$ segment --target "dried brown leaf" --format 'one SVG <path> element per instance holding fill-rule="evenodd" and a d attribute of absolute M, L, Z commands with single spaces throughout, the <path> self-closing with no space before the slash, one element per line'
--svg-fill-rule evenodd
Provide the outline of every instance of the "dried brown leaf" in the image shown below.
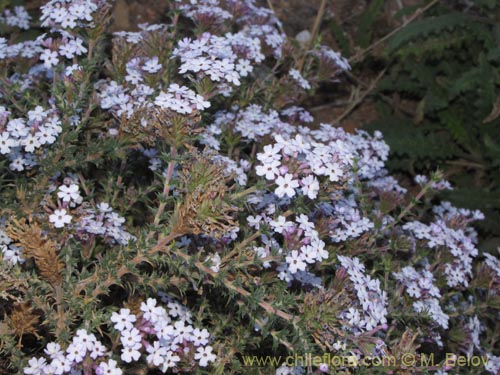
<path fill-rule="evenodd" d="M 43 234 L 41 229 L 36 222 L 27 223 L 25 219 L 20 220 L 12 219 L 6 229 L 8 235 L 14 241 L 15 245 L 21 247 L 26 258 L 33 258 L 40 272 L 41 276 L 47 280 L 52 286 L 60 285 L 62 278 L 62 272 L 64 265 L 57 255 L 56 247 L 56 243 Z"/>
<path fill-rule="evenodd" d="M 35 314 L 32 308 L 28 303 L 24 302 L 14 304 L 14 307 L 9 319 L 9 326 L 15 336 L 19 337 L 19 343 L 23 335 L 30 334 L 35 335 L 39 340 L 41 337 L 37 332 L 36 326 L 38 325 L 39 321 L 39 316 Z"/>

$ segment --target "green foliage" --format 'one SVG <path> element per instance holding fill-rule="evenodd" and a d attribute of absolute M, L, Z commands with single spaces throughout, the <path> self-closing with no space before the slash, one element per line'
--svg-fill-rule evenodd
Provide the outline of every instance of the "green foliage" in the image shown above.
<path fill-rule="evenodd" d="M 388 72 L 377 88 L 379 94 L 383 94 L 385 100 L 378 103 L 380 118 L 367 127 L 382 130 L 393 154 L 389 164 L 394 170 L 411 174 L 426 173 L 438 167 L 445 170 L 456 190 L 444 196 L 455 204 L 483 210 L 488 218 L 482 223 L 483 235 L 498 237 L 500 232 L 495 228 L 500 212 L 500 202 L 496 198 L 500 193 L 500 133 L 498 129 L 500 122 L 499 112 L 500 82 L 499 64 L 500 58 L 500 27 L 497 22 L 500 16 L 500 6 L 498 1 L 477 1 L 466 10 L 456 3 L 454 7 L 436 6 L 427 13 L 400 30 L 388 40 L 384 54 L 385 63 L 390 65 Z"/>
<path fill-rule="evenodd" d="M 362 16 L 357 35 L 357 43 L 362 47 L 367 47 L 372 39 L 374 26 L 378 18 L 379 14 L 383 8 L 384 0 L 375 0 L 369 4 Z"/>

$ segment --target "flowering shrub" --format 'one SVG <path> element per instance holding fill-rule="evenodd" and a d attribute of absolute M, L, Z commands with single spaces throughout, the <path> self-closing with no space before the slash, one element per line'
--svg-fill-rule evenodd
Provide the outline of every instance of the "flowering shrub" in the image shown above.
<path fill-rule="evenodd" d="M 418 370 L 427 373 L 469 373 L 470 368 L 453 367 L 444 353 L 484 357 L 484 370 L 494 374 L 500 367 L 495 335 L 499 307 L 500 261 L 493 254 L 480 254 L 472 222 L 481 219 L 483 214 L 432 201 L 434 191 L 451 188 L 438 173 L 429 178 L 420 175 L 412 189 L 403 188 L 383 167 L 390 151 L 379 132 L 371 135 L 361 130 L 353 134 L 327 124 L 312 128 L 312 116 L 297 104 L 324 80 L 337 78 L 350 65 L 339 54 L 320 44 L 309 50 L 286 38 L 274 13 L 249 1 L 173 1 L 165 25 L 140 25 L 138 32 L 107 33 L 110 6 L 103 0 L 52 0 L 41 7 L 40 24 L 44 31 L 32 41 L 22 37 L 33 19 L 22 7 L 5 10 L 0 19 L 8 32 L 0 40 L 0 154 L 2 209 L 0 279 L 1 283 L 0 366 L 6 373 L 35 374 L 221 373 L 248 373 L 244 355 L 332 352 L 359 360 L 390 354 L 399 360 L 408 353 L 418 357 L 435 352 L 435 365 Z M 276 374 L 336 371 L 331 364 L 296 363 L 275 369 Z M 409 374 L 410 369 L 399 361 L 389 369 L 359 367 L 351 371 Z"/>

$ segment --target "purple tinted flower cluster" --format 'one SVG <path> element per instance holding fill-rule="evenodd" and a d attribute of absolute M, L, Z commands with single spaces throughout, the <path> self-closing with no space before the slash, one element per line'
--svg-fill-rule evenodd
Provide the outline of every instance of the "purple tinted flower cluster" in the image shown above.
<path fill-rule="evenodd" d="M 487 362 L 485 366 L 485 370 L 486 370 L 493 374 L 498 374 L 500 371 L 500 356 L 496 356 L 490 353 L 485 354 L 487 358 Z"/>
<path fill-rule="evenodd" d="M 383 176 L 385 177 L 380 177 L 367 182 L 367 184 L 371 187 L 376 189 L 382 192 L 394 192 L 400 195 L 403 195 L 407 193 L 407 189 L 401 187 L 396 179 L 392 176 Z"/>
<path fill-rule="evenodd" d="M 217 0 L 193 0 L 191 1 L 182 3 L 178 5 L 178 9 L 182 10 L 185 15 L 200 24 L 220 24 L 227 20 L 233 19 L 233 15 L 228 11 L 220 7 L 220 2 Z M 175 1 L 180 2 L 180 0 Z"/>
<path fill-rule="evenodd" d="M 50 32 L 50 36 L 43 34 L 39 36 L 34 40 L 28 40 L 8 45 L 6 38 L 0 38 L 0 59 L 7 59 L 7 61 L 14 61 L 14 58 L 26 58 L 30 59 L 38 55 L 43 65 L 32 67 L 28 75 L 30 77 L 36 75 L 40 70 L 44 70 L 48 74 L 53 74 L 52 69 L 61 66 L 60 62 L 63 58 L 73 61 L 75 57 L 83 55 L 87 50 L 82 39 L 61 28 L 53 28 Z M 66 68 L 66 75 L 69 77 L 79 64 L 74 65 L 71 69 Z M 14 22 L 12 17 L 0 18 L 0 22 L 12 23 Z M 28 29 L 29 25 L 26 21 L 21 24 L 22 28 Z M 14 74 L 10 79 L 16 79 L 17 74 Z M 20 19 L 13 17 L 18 20 L 15 22 L 21 22 Z M 19 16 L 23 13 L 15 12 Z"/>
<path fill-rule="evenodd" d="M 210 107 L 210 103 L 203 98 L 202 96 L 197 94 L 193 91 L 186 87 L 182 87 L 176 84 L 171 84 L 168 88 L 166 93 L 162 91 L 160 93 L 155 100 L 155 105 L 163 109 L 169 109 L 181 114 L 190 114 L 194 111 L 200 111 Z"/>
<path fill-rule="evenodd" d="M 291 69 L 289 73 L 290 77 L 304 90 L 310 90 L 311 88 L 311 86 L 309 82 L 305 79 L 303 77 L 299 71 L 295 69 Z"/>
<path fill-rule="evenodd" d="M 160 60 L 157 56 L 144 56 L 139 54 L 129 60 L 126 64 L 125 82 L 121 85 L 115 81 L 100 81 L 97 85 L 101 108 L 110 110 L 116 117 L 129 119 L 134 115 L 141 113 L 139 121 L 142 126 L 147 127 L 151 117 L 147 115 L 160 109 L 173 111 L 180 114 L 187 115 L 197 111 L 202 111 L 210 107 L 210 103 L 202 96 L 187 87 L 172 82 L 165 89 L 161 84 L 161 77 L 164 67 Z M 143 31 L 134 34 L 124 33 L 118 34 L 117 38 L 126 38 L 127 42 L 133 44 L 156 33 L 160 35 L 165 33 L 165 28 L 160 25 L 153 25 L 159 27 L 143 26 Z"/>
<path fill-rule="evenodd" d="M 305 369 L 301 366 L 288 366 L 287 364 L 283 364 L 283 365 L 277 368 L 275 374 L 278 375 L 301 375 L 305 374 Z"/>
<path fill-rule="evenodd" d="M 122 227 L 126 219 L 114 212 L 108 203 L 104 202 L 97 204 L 96 208 L 86 208 L 82 205 L 83 199 L 80 194 L 79 187 L 74 178 L 66 177 L 62 185 L 52 189 L 57 189 L 58 206 L 49 217 L 49 221 L 53 224 L 55 228 L 62 228 L 71 223 L 73 219 L 72 215 L 76 215 L 76 223 L 74 227 L 77 237 L 83 240 L 89 240 L 89 235 L 93 237 L 100 236 L 110 243 L 115 244 L 125 245 L 135 238 Z M 71 213 L 69 208 L 75 208 Z M 85 207 L 89 204 L 85 201 Z"/>
<path fill-rule="evenodd" d="M 17 6 L 12 10 L 8 9 L 4 10 L 3 14 L 0 14 L 0 23 L 4 23 L 9 26 L 13 27 L 17 27 L 21 29 L 28 30 L 30 26 L 31 17 L 23 6 Z"/>
<path fill-rule="evenodd" d="M 272 134 L 276 143 L 265 145 L 262 152 L 256 154 L 258 162 L 254 172 L 272 184 L 272 194 L 265 191 L 259 191 L 249 197 L 248 202 L 253 205 L 256 215 L 247 217 L 248 224 L 257 230 L 263 227 L 271 228 L 271 236 L 263 235 L 259 239 L 263 242 L 253 248 L 262 260 L 264 267 L 269 268 L 274 260 L 283 260 L 277 264 L 278 277 L 290 283 L 295 280 L 306 284 L 321 286 L 320 280 L 308 271 L 311 266 L 328 258 L 328 253 L 315 228 L 315 222 L 320 222 L 324 231 L 326 228 L 332 242 L 339 242 L 358 237 L 375 226 L 367 217 L 363 217 L 358 207 L 355 183 L 356 177 L 365 180 L 386 174 L 383 161 L 387 158 L 387 147 L 378 134 L 374 137 L 370 137 L 364 132 L 349 134 L 342 130 L 323 124 L 319 130 L 312 130 L 301 127 L 296 128 L 280 120 L 277 113 L 271 113 L 269 120 L 264 116 L 257 115 L 262 109 L 257 106 L 250 106 L 246 109 L 235 112 L 221 112 L 216 115 L 216 121 L 208 129 L 206 134 L 210 137 L 212 145 L 218 146 L 217 142 L 220 134 L 235 129 L 242 133 L 244 140 L 252 140 L 257 138 L 256 129 L 260 138 Z M 297 215 L 294 221 L 276 214 L 279 208 L 284 208 L 300 195 L 312 201 L 317 199 L 322 182 L 336 184 L 339 188 L 332 190 L 330 202 L 323 202 L 317 205 L 317 209 L 309 215 Z M 257 123 L 250 127 L 251 120 Z M 254 131 L 244 132 L 248 128 Z M 273 253 L 279 256 L 273 258 Z M 301 134 L 292 134 L 297 131 Z"/>
<path fill-rule="evenodd" d="M 102 81 L 98 83 L 100 104 L 101 108 L 110 110 L 115 116 L 120 117 L 131 118 L 133 114 L 144 108 L 149 108 L 153 106 L 152 99 L 155 90 L 147 85 L 140 84 L 135 87 L 129 88 L 112 81 L 106 82 Z M 141 125 L 147 126 L 147 121 L 145 116 L 141 121 Z"/>
<path fill-rule="evenodd" d="M 241 1 L 229 0 L 191 0 L 187 1 L 176 1 L 180 3 L 178 8 L 182 10 L 185 15 L 191 18 L 202 27 L 209 29 L 219 29 L 223 23 L 230 20 L 236 22 L 239 27 L 242 31 L 238 34 L 252 39 L 256 38 L 262 42 L 267 48 L 271 54 L 278 58 L 282 55 L 282 48 L 286 40 L 286 36 L 278 29 L 282 26 L 274 13 L 270 10 L 262 7 L 256 6 L 254 0 L 245 0 Z"/>
<path fill-rule="evenodd" d="M 335 242 L 341 242 L 359 237 L 362 233 L 366 232 L 374 227 L 374 224 L 367 218 L 362 216 L 357 204 L 353 196 L 352 196 L 338 200 L 338 201 L 333 204 L 324 203 L 321 207 L 322 212 L 329 217 L 328 226 L 330 238 Z"/>
<path fill-rule="evenodd" d="M 207 127 L 202 135 L 202 143 L 216 150 L 220 150 L 220 136 L 223 132 L 230 131 L 235 131 L 242 135 L 244 141 L 255 141 L 260 140 L 267 135 L 270 135 L 274 129 L 281 131 L 289 132 L 293 132 L 293 127 L 287 123 L 280 120 L 278 112 L 273 110 L 265 112 L 260 105 L 253 104 L 243 109 L 234 108 L 234 111 L 220 111 L 215 114 L 213 123 Z"/>
<path fill-rule="evenodd" d="M 287 117 L 288 121 L 294 124 L 311 123 L 315 120 L 308 111 L 301 107 L 295 106 L 291 106 L 281 111 L 280 114 L 282 116 Z"/>
<path fill-rule="evenodd" d="M 357 295 L 358 301 L 357 307 L 351 307 L 343 313 L 344 318 L 353 331 L 369 331 L 375 329 L 378 325 L 383 325 L 387 323 L 387 311 L 386 307 L 388 303 L 386 292 L 381 290 L 380 285 L 380 281 L 365 274 L 365 266 L 360 262 L 358 258 L 353 258 L 337 255 L 341 265 L 345 270 L 352 283 L 352 291 Z"/>
<path fill-rule="evenodd" d="M 461 285 L 467 288 L 472 272 L 472 264 L 473 258 L 477 256 L 478 251 L 475 246 L 477 242 L 477 233 L 468 224 L 475 220 L 480 220 L 485 217 L 481 212 L 464 209 L 457 209 L 448 202 L 444 202 L 433 209 L 436 216 L 436 220 L 428 225 L 422 223 L 417 221 L 407 223 L 402 227 L 414 235 L 417 239 L 426 241 L 426 245 L 430 248 L 435 249 L 445 248 L 455 257 L 453 261 L 444 265 L 444 274 L 446 275 L 447 283 L 450 287 L 457 287 Z"/>
<path fill-rule="evenodd" d="M 334 144 L 327 145 L 313 142 L 301 135 L 297 135 L 292 138 L 286 138 L 280 135 L 275 135 L 276 144 L 264 146 L 264 152 L 258 153 L 257 157 L 261 164 L 256 167 L 256 175 L 263 176 L 268 180 L 274 182 L 277 186 L 274 192 L 280 198 L 286 196 L 292 199 L 296 194 L 296 189 L 300 187 L 300 192 L 311 199 L 315 199 L 319 191 L 319 184 L 318 177 L 325 176 L 332 182 L 340 182 L 346 178 L 352 159 L 352 154 L 346 153 Z"/>
<path fill-rule="evenodd" d="M 241 159 L 237 162 L 229 158 L 222 155 L 213 155 L 211 159 L 217 164 L 225 166 L 225 175 L 234 177 L 235 181 L 241 186 L 246 186 L 248 179 L 247 173 L 251 167 L 250 162 L 243 159 Z"/>
<path fill-rule="evenodd" d="M 25 259 L 23 258 L 22 249 L 18 246 L 12 244 L 12 239 L 7 235 L 2 227 L 0 227 L 0 248 L 2 252 L 2 259 L 10 265 L 21 264 L 25 262 Z"/>
<path fill-rule="evenodd" d="M 307 216 L 303 214 L 297 217 L 294 221 L 290 221 L 285 217 L 280 215 L 275 220 L 265 212 L 261 212 L 259 215 L 247 217 L 248 224 L 255 229 L 259 229 L 264 225 L 270 227 L 273 233 L 281 235 L 283 245 L 280 247 L 275 239 L 268 240 L 263 238 L 264 247 L 254 247 L 254 251 L 263 259 L 265 268 L 270 268 L 270 263 L 266 258 L 270 257 L 273 251 L 284 258 L 284 262 L 280 263 L 277 269 L 279 272 L 278 277 L 288 282 L 295 280 L 308 284 L 319 286 L 321 281 L 308 272 L 308 268 L 313 268 L 313 265 L 321 262 L 329 257 L 329 253 L 325 248 L 325 243 L 319 239 L 318 233 L 315 229 L 314 224 Z"/>
<path fill-rule="evenodd" d="M 330 72 L 330 74 L 334 73 L 339 70 L 350 70 L 351 68 L 349 63 L 347 59 L 343 57 L 337 52 L 333 51 L 330 47 L 326 46 L 321 46 L 318 50 L 313 53 L 320 59 L 320 62 L 324 68 L 326 70 Z"/>
<path fill-rule="evenodd" d="M 102 202 L 97 205 L 96 209 L 92 208 L 84 209 L 81 206 L 79 209 L 80 219 L 76 225 L 77 235 L 83 238 L 88 236 L 81 236 L 85 234 L 93 236 L 101 236 L 112 243 L 117 243 L 121 245 L 125 245 L 136 239 L 122 227 L 125 222 L 125 219 L 112 210 L 109 204 Z"/>

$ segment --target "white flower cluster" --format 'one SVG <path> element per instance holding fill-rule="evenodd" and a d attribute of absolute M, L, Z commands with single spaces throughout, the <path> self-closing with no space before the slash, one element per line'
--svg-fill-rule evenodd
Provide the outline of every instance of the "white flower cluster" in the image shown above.
<path fill-rule="evenodd" d="M 74 36 L 63 30 L 58 30 L 57 33 L 61 34 L 61 38 L 55 39 L 51 37 L 46 38 L 42 35 L 38 40 L 42 46 L 47 47 L 40 53 L 40 59 L 47 70 L 57 66 L 59 64 L 60 58 L 65 58 L 71 60 L 78 56 L 80 56 L 87 52 L 87 48 L 83 44 L 83 40 L 76 36 Z"/>
<path fill-rule="evenodd" d="M 129 309 L 123 308 L 117 313 L 112 313 L 111 320 L 114 324 L 114 328 L 120 332 L 120 340 L 122 344 L 121 359 L 127 363 L 138 361 L 145 350 L 147 354 L 146 361 L 150 366 L 158 367 L 164 373 L 170 370 L 174 371 L 182 361 L 190 366 L 195 364 L 201 367 L 205 367 L 216 359 L 216 355 L 212 353 L 213 349 L 209 344 L 210 335 L 207 330 L 193 327 L 191 323 L 191 313 L 183 306 L 167 296 L 163 296 L 161 300 L 167 304 L 167 309 L 158 305 L 157 299 L 150 298 L 141 303 L 140 314 L 132 314 Z"/>
<path fill-rule="evenodd" d="M 381 290 L 379 279 L 373 279 L 369 276 L 365 274 L 365 266 L 356 257 L 352 258 L 345 256 L 337 255 L 341 265 L 346 271 L 353 285 L 353 290 L 357 295 L 361 309 L 361 313 L 359 308 L 351 307 L 344 314 L 345 319 L 353 331 L 369 331 L 375 329 L 378 325 L 383 325 L 387 323 L 386 317 L 387 313 L 386 307 L 388 303 L 386 292 Z"/>
<path fill-rule="evenodd" d="M 431 187 L 433 189 L 438 191 L 447 190 L 454 190 L 448 180 L 441 180 L 440 181 L 432 182 Z M 416 175 L 414 179 L 415 182 L 420 185 L 424 185 L 428 183 L 429 181 L 427 176 L 423 175 Z"/>
<path fill-rule="evenodd" d="M 111 243 L 117 243 L 121 245 L 127 245 L 130 240 L 135 241 L 136 238 L 126 231 L 123 227 L 125 219 L 112 210 L 109 204 L 104 202 L 97 204 L 97 208 L 84 208 L 81 206 L 83 199 L 79 191 L 79 186 L 69 177 L 65 179 L 65 183 L 57 188 L 58 206 L 49 217 L 49 221 L 53 224 L 55 228 L 62 228 L 71 223 L 73 219 L 73 214 L 77 216 L 74 228 L 78 237 L 84 240 L 90 235 L 95 236 L 101 236 Z M 77 207 L 70 213 L 68 209 Z"/>
<path fill-rule="evenodd" d="M 258 63 L 264 60 L 264 56 L 260 50 L 260 42 L 258 38 L 252 38 L 245 36 L 242 32 L 235 34 L 227 33 L 223 36 L 216 36 L 207 32 L 195 39 L 185 38 L 180 41 L 177 47 L 173 52 L 173 56 L 180 58 L 181 62 L 179 73 L 184 74 L 188 72 L 196 73 L 199 79 L 205 76 L 216 82 L 223 81 L 239 86 L 241 77 L 245 77 L 253 70 L 252 63 Z"/>
<path fill-rule="evenodd" d="M 6 110 L 4 106 L 0 106 L 0 154 L 7 155 L 11 162 L 9 166 L 11 170 L 20 171 L 31 168 L 36 165 L 37 154 L 41 154 L 42 146 L 53 144 L 56 140 L 57 135 L 62 131 L 61 122 L 59 117 L 54 110 L 46 110 L 41 106 L 37 106 L 28 112 L 26 117 L 18 117 L 14 118 L 10 117 L 10 112 Z"/>
<path fill-rule="evenodd" d="M 82 203 L 83 199 L 80 194 L 79 190 L 79 186 L 74 182 L 74 178 L 68 177 L 64 180 L 64 184 L 56 188 L 54 185 L 50 190 L 51 192 L 56 189 L 58 190 L 57 195 L 59 199 L 58 209 L 55 209 L 49 217 L 49 222 L 53 223 L 55 228 L 62 228 L 71 223 L 72 217 L 68 212 L 67 208 L 73 208 Z"/>
<path fill-rule="evenodd" d="M 153 88 L 144 82 L 155 75 L 159 76 L 164 68 L 157 56 L 136 56 L 127 62 L 125 81 L 123 85 L 113 81 L 99 81 L 96 86 L 99 92 L 100 104 L 101 108 L 110 110 L 115 116 L 130 119 L 134 114 L 142 113 L 140 121 L 141 125 L 145 127 L 149 124 L 149 117 L 145 114 L 158 108 L 173 111 L 181 114 L 190 114 L 196 111 L 202 111 L 210 107 L 210 103 L 202 96 L 187 87 L 172 82 L 165 90 L 160 84 Z M 163 32 L 164 28 L 149 28 L 139 34 L 141 38 L 146 38 L 148 34 L 155 32 Z"/>
<path fill-rule="evenodd" d="M 382 133 L 379 130 L 374 132 L 373 136 L 370 136 L 367 132 L 357 130 L 356 134 L 350 135 L 352 134 L 347 135 L 347 139 L 351 142 L 356 151 L 356 163 L 357 173 L 362 180 L 372 180 L 384 176 L 387 172 L 384 167 L 389 155 L 389 146 L 384 142 Z"/>
<path fill-rule="evenodd" d="M 110 354 L 100 340 L 98 340 L 94 334 L 88 332 L 84 329 L 79 329 L 66 349 L 62 349 L 60 344 L 53 342 L 47 344 L 44 351 L 48 358 L 40 357 L 34 357 L 29 360 L 29 365 L 23 369 L 24 374 L 29 375 L 51 375 L 74 374 L 89 373 L 92 369 L 92 365 L 98 365 L 94 366 L 96 373 L 104 374 L 121 375 L 122 371 L 117 367 L 117 363 L 114 359 L 105 360 Z"/>
<path fill-rule="evenodd" d="M 135 57 L 129 60 L 126 64 L 126 72 L 125 81 L 137 87 L 140 84 L 144 82 L 148 75 L 147 73 L 151 74 L 155 74 L 159 72 L 163 69 L 163 65 L 159 61 L 158 56 L 154 56 L 150 58 L 144 57 Z"/>
<path fill-rule="evenodd" d="M 434 276 L 428 268 L 418 272 L 414 267 L 408 266 L 397 273 L 394 273 L 394 277 L 406 287 L 406 293 L 410 296 L 417 300 L 413 304 L 414 310 L 418 313 L 424 312 L 429 314 L 432 319 L 444 329 L 448 329 L 449 316 L 442 311 L 439 302 L 439 298 L 441 298 L 441 294 L 438 288 L 433 284 L 434 280 Z"/>
<path fill-rule="evenodd" d="M 311 199 L 315 199 L 319 190 L 318 178 L 327 177 L 330 182 L 341 184 L 345 183 L 352 185 L 353 171 L 355 164 L 359 178 L 364 179 L 372 179 L 383 173 L 384 162 L 388 155 L 388 146 L 380 139 L 380 135 L 376 134 L 375 138 L 371 138 L 364 132 L 359 131 L 356 135 L 347 134 L 341 129 L 335 129 L 328 125 L 322 124 L 322 128 L 292 137 L 286 135 L 274 134 L 276 144 L 264 146 L 264 152 L 257 154 L 257 158 L 263 164 L 256 167 L 257 175 L 262 176 L 278 185 L 274 193 L 279 197 L 287 196 L 291 199 L 296 193 L 295 189 L 300 187 L 302 193 Z M 287 133 L 289 128 L 285 126 L 281 128 Z"/>
<path fill-rule="evenodd" d="M 136 32 L 132 32 L 122 31 L 116 32 L 113 34 L 115 37 L 122 38 L 128 43 L 134 44 L 138 44 L 141 42 L 145 41 L 148 37 L 156 32 L 164 31 L 167 25 L 161 24 L 150 25 L 148 24 L 138 24 L 140 31 Z"/>
<path fill-rule="evenodd" d="M 437 219 L 432 223 L 427 225 L 417 221 L 407 223 L 402 228 L 409 231 L 418 239 L 426 241 L 428 247 L 434 249 L 442 247 L 448 249 L 455 258 L 453 262 L 445 264 L 444 273 L 447 279 L 447 284 L 452 288 L 461 285 L 467 288 L 469 279 L 472 275 L 472 264 L 473 258 L 477 256 L 478 251 L 475 246 L 477 242 L 477 233 L 468 225 L 471 221 L 484 219 L 484 215 L 479 211 L 473 211 L 465 209 L 457 209 L 448 202 L 444 202 L 440 205 L 433 208 Z"/>
<path fill-rule="evenodd" d="M 40 19 L 42 22 L 42 27 L 54 27 L 66 29 L 73 29 L 77 27 L 92 27 L 93 23 L 93 13 L 97 11 L 99 7 L 104 5 L 103 1 L 95 0 L 50 0 L 40 8 L 42 12 Z"/>
<path fill-rule="evenodd" d="M 286 196 L 292 199 L 296 194 L 296 189 L 300 187 L 302 193 L 312 199 L 316 199 L 319 190 L 318 176 L 327 176 L 331 182 L 338 182 L 345 177 L 351 160 L 349 156 L 342 158 L 334 147 L 329 147 L 322 144 L 310 142 L 299 134 L 292 138 L 286 139 L 280 135 L 275 135 L 276 144 L 264 146 L 264 152 L 257 154 L 257 158 L 262 164 L 256 167 L 256 175 L 263 176 L 268 180 L 274 182 L 277 186 L 274 192 L 280 198 Z"/>
<path fill-rule="evenodd" d="M 485 366 L 485 370 L 486 370 L 493 374 L 498 374 L 500 371 L 500 356 L 495 356 L 490 353 L 486 353 L 487 358 L 487 362 Z"/>
<path fill-rule="evenodd" d="M 185 307 L 174 300 L 163 294 L 161 300 L 167 304 L 167 309 L 161 306 L 157 306 L 157 299 L 150 298 L 145 302 L 141 302 L 140 314 L 132 314 L 129 309 L 122 308 L 119 313 L 112 313 L 111 321 L 120 333 L 120 340 L 122 347 L 120 359 L 126 363 L 138 362 L 143 356 L 148 364 L 157 367 L 164 373 L 170 369 L 174 370 L 181 360 L 191 366 L 195 364 L 201 367 L 205 367 L 216 360 L 212 347 L 208 345 L 210 337 L 209 332 L 205 329 L 194 328 L 191 324 L 191 314 Z M 98 375 L 121 375 L 125 372 L 119 367 L 117 361 L 109 357 L 114 356 L 93 333 L 89 333 L 84 329 L 79 329 L 66 349 L 62 349 L 60 344 L 52 342 L 47 345 L 44 351 L 47 357 L 34 357 L 29 360 L 28 366 L 23 369 L 25 375 L 53 375 L 94 373 Z"/>
<path fill-rule="evenodd" d="M 305 373 L 305 369 L 301 366 L 288 366 L 287 364 L 283 364 L 283 365 L 277 368 L 275 374 L 276 375 L 302 375 Z"/>
<path fill-rule="evenodd" d="M 18 57 L 25 58 L 31 58 L 38 56 L 45 70 L 49 70 L 59 65 L 61 58 L 72 60 L 76 57 L 82 55 L 87 52 L 87 48 L 83 44 L 83 39 L 64 30 L 55 28 L 51 30 L 51 37 L 46 34 L 39 35 L 35 40 L 28 40 L 8 45 L 6 38 L 0 38 L 0 59 L 13 59 Z M 33 76 L 40 70 L 41 66 L 34 66 L 30 71 L 28 76 Z M 12 17 L 0 17 L 0 23 L 5 22 L 14 22 Z M 29 25 L 24 20 L 20 27 L 29 28 Z M 73 67 L 72 69 L 65 71 L 68 76 L 77 68 Z M 16 6 L 16 13 L 20 18 L 23 13 L 18 11 Z M 21 18 L 16 21 L 21 23 Z M 57 33 L 61 36 L 56 38 Z M 16 77 L 15 73 L 11 79 Z M 26 12 L 26 17 L 23 18 L 29 17 Z"/>
<path fill-rule="evenodd" d="M 280 215 L 274 220 L 264 212 L 254 217 L 250 215 L 247 219 L 249 225 L 257 229 L 264 225 L 270 226 L 273 232 L 282 236 L 284 240 L 282 248 L 278 246 L 276 241 L 268 243 L 265 247 L 255 247 L 253 251 L 256 251 L 260 258 L 266 258 L 271 256 L 271 247 L 277 248 L 277 254 L 283 254 L 285 260 L 277 268 L 279 272 L 278 277 L 283 280 L 290 282 L 294 279 L 308 284 L 319 286 L 321 282 L 306 270 L 315 264 L 329 258 L 329 254 L 325 247 L 325 243 L 319 239 L 318 233 L 315 229 L 314 224 L 306 215 L 302 214 L 293 221 L 288 221 L 285 217 Z M 270 263 L 266 260 L 263 267 L 270 268 Z"/>
<path fill-rule="evenodd" d="M 255 216 L 247 216 L 247 223 L 257 230 L 264 226 L 271 228 L 271 238 L 264 234 L 260 238 L 262 243 L 253 248 L 262 260 L 265 268 L 271 267 L 273 254 L 277 254 L 284 262 L 277 262 L 278 277 L 290 283 L 294 281 L 315 286 L 321 286 L 320 280 L 308 271 L 311 266 L 328 258 L 324 242 L 320 240 L 312 218 L 322 217 L 323 226 L 327 228 L 332 241 L 339 242 L 358 237 L 363 233 L 373 228 L 374 224 L 367 218 L 362 216 L 356 201 L 355 176 L 369 181 L 387 173 L 383 168 L 388 149 L 378 133 L 375 137 L 369 137 L 367 133 L 348 134 L 343 130 L 324 124 L 317 130 L 311 130 L 300 126 L 294 127 L 280 120 L 278 114 L 274 112 L 269 113 L 269 118 L 263 118 L 261 106 L 252 105 L 243 110 L 217 113 L 215 123 L 208 128 L 207 133 L 211 146 L 218 146 L 218 136 L 224 131 L 235 129 L 243 134 L 243 140 L 252 140 L 257 136 L 255 132 L 257 127 L 259 137 L 269 134 L 273 135 L 277 142 L 263 146 L 263 151 L 255 156 L 260 163 L 255 167 L 256 174 L 274 183 L 273 194 L 258 190 L 247 199 L 255 211 Z M 318 196 L 322 180 L 336 183 L 341 187 L 331 194 L 332 202 L 321 202 L 310 216 L 298 215 L 293 222 L 281 215 L 275 215 L 278 208 L 287 206 L 291 200 L 301 194 L 314 201 Z M 299 134 L 293 135 L 294 130 L 298 130 Z M 251 127 L 251 119 L 256 122 Z"/>

